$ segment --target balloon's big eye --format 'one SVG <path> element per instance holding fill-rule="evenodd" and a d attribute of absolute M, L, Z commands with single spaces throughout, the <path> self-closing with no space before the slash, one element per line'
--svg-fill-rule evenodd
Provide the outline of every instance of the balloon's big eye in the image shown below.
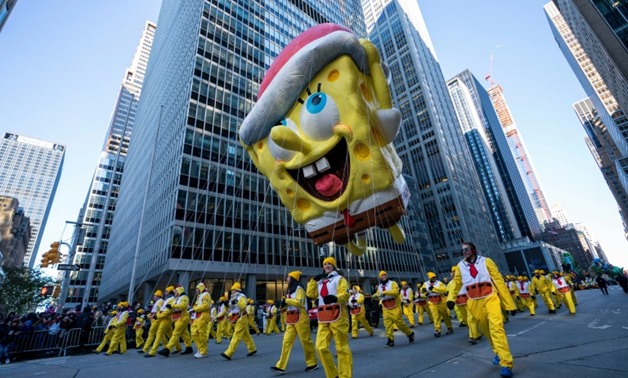
<path fill-rule="evenodd" d="M 327 139 L 333 135 L 333 128 L 339 121 L 339 110 L 332 97 L 323 92 L 317 92 L 310 95 L 305 102 L 300 115 L 300 125 L 305 135 L 315 140 L 321 141 Z"/>

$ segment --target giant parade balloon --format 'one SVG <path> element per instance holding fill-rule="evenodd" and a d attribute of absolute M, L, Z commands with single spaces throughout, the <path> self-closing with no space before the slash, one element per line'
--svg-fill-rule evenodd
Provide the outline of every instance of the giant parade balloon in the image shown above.
<path fill-rule="evenodd" d="M 410 194 L 402 173 L 402 164 L 392 143 L 398 132 L 401 122 L 401 113 L 393 107 L 388 81 L 388 68 L 381 62 L 378 50 L 370 41 L 359 38 L 347 28 L 333 24 L 320 24 L 305 31 L 288 44 L 271 65 L 260 86 L 257 102 L 243 122 L 239 131 L 240 140 L 257 168 L 265 176 L 297 223 L 302 224 L 316 245 L 332 241 L 345 246 L 352 254 L 361 255 L 367 250 L 366 230 L 372 227 L 387 228 L 395 242 L 401 243 L 406 239 L 399 222 L 406 209 Z"/>

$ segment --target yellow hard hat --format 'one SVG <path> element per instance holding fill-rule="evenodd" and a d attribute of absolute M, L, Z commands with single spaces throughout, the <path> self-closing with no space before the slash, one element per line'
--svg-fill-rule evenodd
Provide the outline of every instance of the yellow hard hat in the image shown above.
<path fill-rule="evenodd" d="M 356 292 L 360 292 L 361 290 L 361 289 L 358 285 L 354 285 L 353 288 Z"/>
<path fill-rule="evenodd" d="M 299 281 L 302 275 L 302 272 L 298 271 L 293 271 L 289 273 L 288 272 L 288 277 L 289 276 L 294 279 L 294 280 Z M 335 267 L 335 264 L 334 265 Z"/>
<path fill-rule="evenodd" d="M 253 299 L 249 298 L 247 302 L 249 304 L 253 304 L 254 303 Z"/>
<path fill-rule="evenodd" d="M 418 287 L 422 286 L 422 282 L 419 281 L 416 285 Z"/>
<path fill-rule="evenodd" d="M 110 314 L 113 316 L 113 315 L 117 315 L 117 311 L 115 310 L 113 310 L 113 312 L 112 310 Z"/>
<path fill-rule="evenodd" d="M 168 293 L 173 292 L 175 288 L 174 286 L 169 286 L 165 289 L 166 293 Z"/>
<path fill-rule="evenodd" d="M 183 294 L 185 291 L 184 287 L 182 286 L 178 286 L 177 285 L 176 290 L 178 293 L 179 294 Z"/>
<path fill-rule="evenodd" d="M 406 281 L 401 281 L 401 285 L 403 286 L 408 284 L 407 283 Z"/>
<path fill-rule="evenodd" d="M 154 293 L 155 296 L 159 296 L 159 297 L 163 296 L 163 294 L 162 290 L 156 290 Z"/>
<path fill-rule="evenodd" d="M 539 273 L 543 275 L 545 274 L 545 271 L 542 269 L 541 270 L 540 268 Z"/>
<path fill-rule="evenodd" d="M 274 305 L 274 300 L 270 299 L 269 300 L 268 298 L 267 303 L 272 305 L 273 303 Z"/>
<path fill-rule="evenodd" d="M 235 290 L 240 291 L 242 290 L 241 285 L 239 282 L 234 282 L 233 285 L 232 285 L 230 290 Z"/>
<path fill-rule="evenodd" d="M 140 308 L 140 309 L 137 310 L 137 313 L 140 314 L 144 313 L 144 310 Z"/>
<path fill-rule="evenodd" d="M 219 301 L 225 301 L 228 299 L 224 296 L 221 296 L 219 299 Z"/>
<path fill-rule="evenodd" d="M 378 277 L 382 277 L 383 275 L 387 275 L 387 272 L 382 270 L 382 271 L 379 272 Z"/>
<path fill-rule="evenodd" d="M 430 279 L 436 277 L 437 277 L 435 273 L 431 272 L 429 272 L 427 273 L 428 279 Z"/>
<path fill-rule="evenodd" d="M 323 260 L 323 265 L 327 264 L 328 263 L 332 265 L 336 268 L 337 268 L 337 264 L 335 258 L 332 257 L 328 257 Z"/>
<path fill-rule="evenodd" d="M 196 287 L 200 292 L 204 291 L 206 287 L 205 286 L 205 285 L 201 282 L 196 285 Z"/>

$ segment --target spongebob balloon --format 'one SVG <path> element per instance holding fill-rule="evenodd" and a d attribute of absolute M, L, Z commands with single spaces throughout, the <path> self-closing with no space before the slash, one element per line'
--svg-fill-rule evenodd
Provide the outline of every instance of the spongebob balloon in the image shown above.
<path fill-rule="evenodd" d="M 257 103 L 245 119 L 239 131 L 241 141 L 257 168 L 269 179 L 272 186 L 297 223 L 304 225 L 316 245 L 332 241 L 345 246 L 352 254 L 361 255 L 366 251 L 366 228 L 377 227 L 388 229 L 394 241 L 400 243 L 406 239 L 398 221 L 405 212 L 410 195 L 401 171 L 401 162 L 392 144 L 400 126 L 401 113 L 393 107 L 387 80 L 387 68 L 382 64 L 376 47 L 369 41 L 357 38 L 350 30 L 335 24 L 320 24 L 306 31 L 293 40 L 279 55 L 269 69 L 260 86 Z"/>

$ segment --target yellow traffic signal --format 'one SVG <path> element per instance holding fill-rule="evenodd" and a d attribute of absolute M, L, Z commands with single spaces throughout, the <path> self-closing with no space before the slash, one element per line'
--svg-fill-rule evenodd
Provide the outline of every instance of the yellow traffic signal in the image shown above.
<path fill-rule="evenodd" d="M 61 262 L 61 255 L 59 251 L 60 242 L 59 242 L 54 241 L 50 246 L 52 248 L 48 251 L 49 255 L 49 263 L 54 264 L 52 265 L 57 264 Z"/>
<path fill-rule="evenodd" d="M 55 286 L 54 286 L 52 294 L 53 298 L 58 298 L 60 294 L 61 287 L 57 285 Z"/>
<path fill-rule="evenodd" d="M 49 260 L 50 252 L 48 251 L 44 253 L 43 254 L 41 260 L 41 267 L 48 267 L 49 265 Z"/>

